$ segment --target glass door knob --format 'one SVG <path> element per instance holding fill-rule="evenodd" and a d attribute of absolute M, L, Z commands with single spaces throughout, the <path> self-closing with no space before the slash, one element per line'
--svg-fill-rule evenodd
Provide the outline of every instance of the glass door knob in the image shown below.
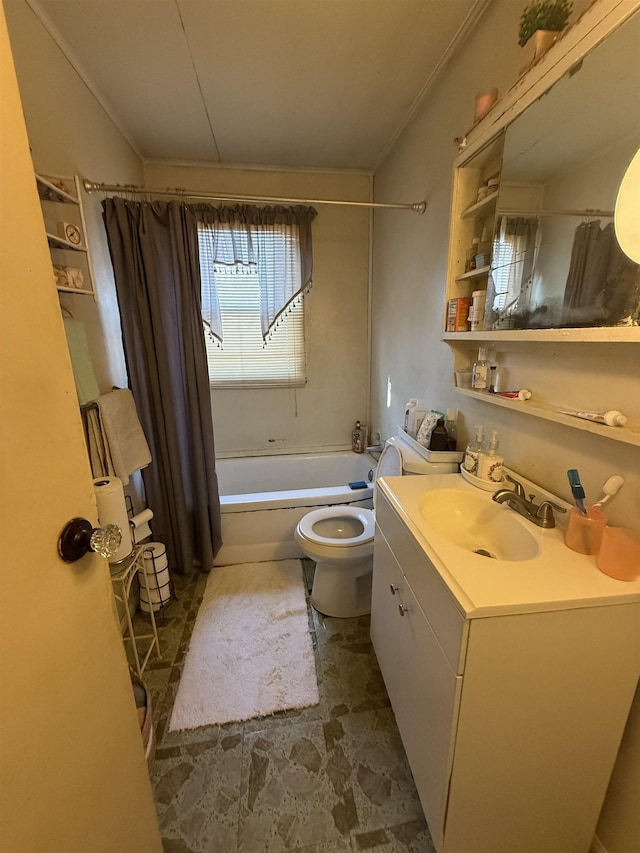
<path fill-rule="evenodd" d="M 58 543 L 58 552 L 63 561 L 71 563 L 81 559 L 86 553 L 93 551 L 108 559 L 115 554 L 122 541 L 122 534 L 120 528 L 114 524 L 108 524 L 101 528 L 93 528 L 92 524 L 86 519 L 80 518 L 74 518 L 65 526 L 60 535 Z"/>

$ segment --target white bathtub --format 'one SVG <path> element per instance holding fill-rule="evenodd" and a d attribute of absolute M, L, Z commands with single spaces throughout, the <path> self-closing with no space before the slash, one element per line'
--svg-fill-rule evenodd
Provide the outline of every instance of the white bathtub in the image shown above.
<path fill-rule="evenodd" d="M 324 453 L 218 459 L 216 465 L 221 501 L 223 545 L 215 560 L 215 565 L 282 559 L 303 556 L 294 538 L 295 526 L 306 513 L 314 507 L 341 504 L 371 507 L 376 460 L 368 454 L 357 454 L 350 452 L 329 452 Z M 348 482 L 367 482 L 367 489 L 349 489 Z"/>

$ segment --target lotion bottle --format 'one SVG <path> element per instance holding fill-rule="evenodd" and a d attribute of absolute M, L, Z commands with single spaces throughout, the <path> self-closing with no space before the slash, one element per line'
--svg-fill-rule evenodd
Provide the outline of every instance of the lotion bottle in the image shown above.
<path fill-rule="evenodd" d="M 478 470 L 480 454 L 484 452 L 485 448 L 484 429 L 484 425 L 475 425 L 475 437 L 469 444 L 466 449 L 463 464 L 464 469 L 470 474 L 474 476 L 478 476 Z"/>

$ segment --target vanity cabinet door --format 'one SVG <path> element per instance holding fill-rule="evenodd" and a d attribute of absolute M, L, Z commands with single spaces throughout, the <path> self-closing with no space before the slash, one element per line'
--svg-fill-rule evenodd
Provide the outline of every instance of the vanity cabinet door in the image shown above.
<path fill-rule="evenodd" d="M 377 527 L 375 536 L 371 628 L 371 637 L 422 805 L 434 840 L 439 845 L 442 839 L 445 812 L 462 677 L 456 675 L 431 626 L 417 602 L 412 590 L 381 530 Z"/>
<path fill-rule="evenodd" d="M 395 711 L 398 726 L 428 824 L 436 845 L 440 847 L 442 839 L 462 681 L 462 677 L 455 674 L 428 621 L 419 606 L 406 580 L 403 591 L 403 612 L 396 611 L 400 633 L 397 672 L 397 707 Z"/>
<path fill-rule="evenodd" d="M 399 633 L 399 608 L 404 580 L 402 573 L 389 546 L 380 531 L 376 529 L 374 548 L 374 560 L 371 617 L 371 638 L 393 710 L 397 715 L 396 701 L 398 668 L 397 664 Z"/>

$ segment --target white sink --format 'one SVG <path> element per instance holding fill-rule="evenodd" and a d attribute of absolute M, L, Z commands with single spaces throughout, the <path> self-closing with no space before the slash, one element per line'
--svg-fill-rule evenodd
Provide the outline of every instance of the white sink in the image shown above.
<path fill-rule="evenodd" d="M 423 519 L 433 530 L 464 550 L 488 558 L 510 561 L 530 560 L 538 556 L 540 551 L 537 539 L 511 509 L 493 502 L 489 496 L 480 495 L 457 489 L 436 489 L 423 495 L 419 502 L 419 510 Z"/>

